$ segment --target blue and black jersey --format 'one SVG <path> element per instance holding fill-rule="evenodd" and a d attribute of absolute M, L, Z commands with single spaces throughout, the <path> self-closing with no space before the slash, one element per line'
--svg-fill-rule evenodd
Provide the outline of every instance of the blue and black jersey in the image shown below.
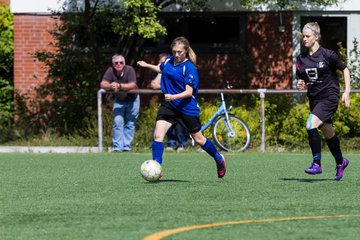
<path fill-rule="evenodd" d="M 193 93 L 192 97 L 182 99 L 178 99 L 168 102 L 172 107 L 177 110 L 183 114 L 191 116 L 199 116 L 200 112 L 196 97 L 197 97 L 199 80 L 197 70 L 194 64 L 188 59 L 181 63 L 175 64 L 173 56 L 169 56 L 162 64 L 161 62 L 160 68 L 162 72 L 161 81 L 161 89 L 164 94 L 178 94 L 185 91 L 185 86 L 188 85 L 193 88 Z"/>

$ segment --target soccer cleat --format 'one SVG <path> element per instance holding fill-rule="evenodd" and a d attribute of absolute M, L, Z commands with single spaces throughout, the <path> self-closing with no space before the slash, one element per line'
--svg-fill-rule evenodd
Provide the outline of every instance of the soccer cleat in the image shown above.
<path fill-rule="evenodd" d="M 218 176 L 219 178 L 223 178 L 224 177 L 226 172 L 226 168 L 225 159 L 223 155 L 221 155 L 222 157 L 221 163 L 219 164 L 217 164 L 217 170 Z"/>
<path fill-rule="evenodd" d="M 170 147 L 166 147 L 165 150 L 168 151 L 175 151 L 176 149 L 177 148 Z"/>
<path fill-rule="evenodd" d="M 183 147 L 181 146 L 177 148 L 177 152 L 183 152 L 187 150 Z"/>
<path fill-rule="evenodd" d="M 343 160 L 342 164 L 336 166 L 335 171 L 336 171 L 336 175 L 335 180 L 337 181 L 341 180 L 341 179 L 343 176 L 345 168 L 348 166 L 349 162 L 350 161 L 346 158 L 343 158 Z"/>
<path fill-rule="evenodd" d="M 309 168 L 307 169 L 305 169 L 305 173 L 314 175 L 316 174 L 320 174 L 322 173 L 322 169 L 320 165 L 316 163 L 313 162 Z"/>

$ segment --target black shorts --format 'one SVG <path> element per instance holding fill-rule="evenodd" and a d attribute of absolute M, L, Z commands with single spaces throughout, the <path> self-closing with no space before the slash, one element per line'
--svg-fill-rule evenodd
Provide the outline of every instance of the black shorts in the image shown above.
<path fill-rule="evenodd" d="M 181 124 L 185 127 L 187 128 L 190 133 L 195 133 L 201 130 L 201 125 L 200 118 L 197 116 L 193 116 L 185 115 L 178 111 L 172 107 L 170 105 L 168 102 L 163 102 L 160 107 L 158 111 L 156 121 L 161 120 L 163 120 L 169 122 L 173 124 L 177 123 Z"/>
<path fill-rule="evenodd" d="M 334 114 L 336 113 L 339 103 L 339 97 L 336 95 L 331 95 L 326 98 L 317 100 L 311 100 L 309 101 L 311 113 L 319 118 L 322 122 L 331 123 L 331 119 Z"/>

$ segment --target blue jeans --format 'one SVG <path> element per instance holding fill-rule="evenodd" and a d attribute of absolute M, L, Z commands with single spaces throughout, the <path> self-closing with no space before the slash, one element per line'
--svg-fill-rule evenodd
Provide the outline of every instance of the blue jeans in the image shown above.
<path fill-rule="evenodd" d="M 187 148 L 187 142 L 189 135 L 188 130 L 178 123 L 173 124 L 166 134 L 167 138 L 167 147 L 172 147 L 170 148 L 176 149 L 179 147 Z"/>
<path fill-rule="evenodd" d="M 134 138 L 135 133 L 136 121 L 138 117 L 139 113 L 140 103 L 140 99 L 139 94 L 134 101 L 127 102 L 123 101 L 115 100 L 113 107 L 114 120 L 113 127 L 113 138 L 112 136 L 113 144 L 113 151 L 131 151 L 131 145 Z"/>

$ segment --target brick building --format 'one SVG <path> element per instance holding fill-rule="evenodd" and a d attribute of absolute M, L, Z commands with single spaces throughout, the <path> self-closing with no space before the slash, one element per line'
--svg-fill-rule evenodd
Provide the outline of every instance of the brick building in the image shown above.
<path fill-rule="evenodd" d="M 0 0 L 0 5 L 9 5 L 10 4 L 10 0 Z"/>
<path fill-rule="evenodd" d="M 196 31 L 188 32 L 190 41 L 198 56 L 198 65 L 200 78 L 205 80 L 201 82 L 200 88 L 221 88 L 222 82 L 229 81 L 240 87 L 281 89 L 292 88 L 294 79 L 294 58 L 300 51 L 300 42 L 297 34 L 301 27 L 302 23 L 308 20 L 314 20 L 321 23 L 323 39 L 329 39 L 328 46 L 333 45 L 338 41 L 342 41 L 346 47 L 351 48 L 353 38 L 360 39 L 360 30 L 358 24 L 360 20 L 360 3 L 355 0 L 349 0 L 345 3 L 320 9 L 316 6 L 311 9 L 307 6 L 301 6 L 297 12 L 287 11 L 270 10 L 266 8 L 253 11 L 244 10 L 234 3 L 230 7 L 220 1 L 214 1 L 214 12 L 224 24 L 216 27 L 217 30 L 226 30 L 217 35 L 223 34 L 219 41 L 227 37 L 229 20 L 237 33 L 228 37 L 229 41 L 218 44 L 200 41 L 207 41 L 204 37 L 211 37 L 215 28 L 206 30 L 205 25 L 199 26 L 200 34 L 194 35 Z M 35 0 L 31 1 L 21 0 L 11 0 L 11 9 L 14 14 L 14 83 L 16 90 L 24 92 L 44 82 L 46 76 L 46 72 L 41 63 L 35 61 L 31 54 L 38 50 L 50 48 L 49 43 L 53 40 L 49 32 L 53 28 L 55 19 L 51 18 L 50 10 L 60 8 L 57 0 L 47 1 Z M 170 7 L 162 11 L 163 20 L 176 18 L 176 9 Z M 242 48 L 247 54 L 247 58 L 241 58 L 238 51 L 232 51 L 230 47 L 234 45 Z M 148 49 L 148 55 L 156 56 L 161 50 L 160 45 Z M 189 13 L 187 22 L 182 23 L 187 29 L 195 15 Z M 177 23 L 184 17 L 176 19 Z M 1 0 L 1 2 L 10 2 Z"/>

